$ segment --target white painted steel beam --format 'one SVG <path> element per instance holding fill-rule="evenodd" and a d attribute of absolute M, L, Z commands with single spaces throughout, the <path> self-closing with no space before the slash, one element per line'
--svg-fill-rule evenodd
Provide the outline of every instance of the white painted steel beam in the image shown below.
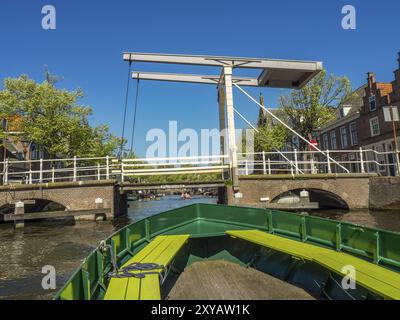
<path fill-rule="evenodd" d="M 146 80 L 164 81 L 177 82 L 183 82 L 192 83 L 207 84 L 218 85 L 220 80 L 220 76 L 212 75 L 205 75 L 183 74 L 167 73 L 145 72 L 133 72 L 131 77 L 135 79 Z M 239 77 L 233 77 L 232 81 L 241 85 L 242 86 L 258 86 L 259 84 L 257 78 Z"/>
<path fill-rule="evenodd" d="M 130 53 L 124 53 L 123 58 L 125 61 L 136 62 L 163 63 L 197 65 L 210 66 L 220 66 L 218 67 L 230 66 L 236 68 L 268 69 L 275 69 L 298 70 L 311 72 L 322 70 L 322 63 L 314 61 L 279 60 L 277 59 L 253 58 L 240 57 L 218 56 L 183 55 L 173 54 L 136 53 L 132 52 Z"/>
<path fill-rule="evenodd" d="M 315 61 L 276 60 L 276 59 L 255 58 L 216 56 L 185 55 L 167 54 L 140 53 L 128 52 L 123 54 L 123 60 L 131 62 L 162 63 L 221 67 L 243 68 L 258 69 L 263 70 L 258 78 L 257 86 L 285 88 L 300 88 L 304 85 L 323 69 L 322 63 Z M 203 82 L 193 81 L 197 83 L 205 83 Z M 175 80 L 164 80 L 165 81 L 177 81 Z M 161 80 L 159 79 L 148 79 L 151 80 Z M 254 79 L 251 82 L 253 86 Z"/>

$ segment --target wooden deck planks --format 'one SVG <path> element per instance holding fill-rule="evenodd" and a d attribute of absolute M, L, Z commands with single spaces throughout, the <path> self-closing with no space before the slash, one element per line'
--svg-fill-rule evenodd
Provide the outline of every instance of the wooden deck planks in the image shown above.
<path fill-rule="evenodd" d="M 302 289 L 259 271 L 251 268 L 245 268 L 230 262 L 220 260 L 218 261 L 208 261 L 196 262 L 185 270 L 180 276 L 167 297 L 170 300 L 284 300 L 288 299 L 299 300 L 314 300 L 312 296 Z"/>

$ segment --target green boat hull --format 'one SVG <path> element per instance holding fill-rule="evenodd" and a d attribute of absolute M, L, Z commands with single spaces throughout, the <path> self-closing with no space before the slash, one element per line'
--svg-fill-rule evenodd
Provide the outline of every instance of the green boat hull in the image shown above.
<path fill-rule="evenodd" d="M 235 240 L 225 234 L 229 230 L 247 230 L 256 229 L 309 244 L 347 253 L 400 273 L 400 234 L 392 232 L 362 227 L 348 223 L 274 210 L 205 204 L 196 204 L 165 212 L 134 223 L 123 228 L 106 240 L 106 244 L 111 246 L 116 256 L 117 265 L 120 267 L 158 235 L 167 235 L 190 234 L 189 242 L 174 260 L 174 271 L 179 272 L 196 262 L 204 260 L 224 260 L 252 267 L 303 288 L 317 298 L 330 299 L 380 299 L 381 297 L 360 286 L 355 290 L 343 290 L 340 276 L 316 264 L 310 263 L 302 263 L 290 256 L 278 251 L 269 250 L 248 242 Z M 111 254 L 106 254 L 98 248 L 91 253 L 55 297 L 55 299 L 76 300 L 103 300 L 109 280 L 108 274 L 112 271 Z M 161 290 L 164 297 L 168 294 L 164 289 L 169 285 L 162 285 Z"/>

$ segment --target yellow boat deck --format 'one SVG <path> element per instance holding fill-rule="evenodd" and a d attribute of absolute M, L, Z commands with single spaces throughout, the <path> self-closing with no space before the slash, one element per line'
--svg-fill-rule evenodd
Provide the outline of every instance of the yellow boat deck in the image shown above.
<path fill-rule="evenodd" d="M 226 231 L 232 237 L 248 241 L 273 250 L 285 253 L 294 257 L 308 261 L 314 262 L 332 271 L 341 275 L 346 276 L 347 274 L 344 267 L 349 266 L 354 267 L 356 274 L 355 281 L 362 286 L 387 299 L 400 299 L 400 274 L 397 273 L 375 264 L 363 260 L 342 252 L 338 252 L 328 249 L 285 238 L 257 230 L 248 230 L 236 231 Z"/>
<path fill-rule="evenodd" d="M 106 300 L 161 300 L 160 285 L 160 276 L 164 269 L 157 269 L 146 275 L 142 278 L 134 277 L 117 278 L 113 277 L 110 281 L 104 298 Z M 122 266 L 122 269 L 134 263 L 151 263 L 166 267 L 170 265 L 177 253 L 181 249 L 188 239 L 190 235 L 171 235 L 167 236 L 158 236 Z M 131 273 L 144 273 L 146 272 L 135 271 Z"/>

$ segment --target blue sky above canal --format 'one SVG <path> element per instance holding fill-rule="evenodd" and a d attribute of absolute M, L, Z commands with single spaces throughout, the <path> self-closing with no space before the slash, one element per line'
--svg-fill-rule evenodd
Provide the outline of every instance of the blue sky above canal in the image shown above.
<path fill-rule="evenodd" d="M 108 123 L 115 134 L 121 135 L 127 64 L 122 59 L 122 51 L 225 55 L 323 61 L 329 73 L 348 76 L 355 87 L 364 84 L 368 70 L 375 72 L 379 81 L 392 81 L 393 71 L 397 66 L 397 53 L 400 49 L 398 33 L 400 29 L 400 2 L 396 0 L 369 1 L 363 0 L 311 0 L 297 1 L 291 0 L 269 1 L 153 1 L 97 1 L 93 0 L 77 1 L 39 1 L 1 0 L 0 5 L 0 78 L 15 77 L 23 73 L 39 81 L 43 81 L 44 64 L 48 66 L 52 72 L 65 78 L 57 87 L 71 89 L 79 87 L 85 91 L 85 97 L 81 102 L 94 108 L 91 124 Z M 152 128 L 168 129 L 168 120 L 178 120 L 178 129 L 192 128 L 198 131 L 203 128 L 218 128 L 218 118 L 215 86 L 149 82 L 142 82 L 137 122 L 135 144 L 138 154 L 143 156 L 148 145 L 145 141 L 146 132 Z M 133 69 L 153 71 L 202 73 L 219 72 L 208 68 L 173 66 L 146 66 L 138 63 Z M 46 31 L 41 28 L 41 9 L 44 4 L 53 4 L 57 11 L 57 30 Z M 348 3 L 354 5 L 357 11 L 357 30 L 346 30 L 341 29 L 341 8 Z M 239 93 L 235 92 L 236 107 L 249 119 L 255 123 L 259 109 Z M 279 97 L 285 90 L 252 88 L 247 90 L 255 97 L 262 92 L 269 107 L 275 107 Z M 130 137 L 133 114 L 135 86 L 132 81 L 126 135 Z M 248 127 L 237 117 L 236 122 L 238 127 Z"/>

